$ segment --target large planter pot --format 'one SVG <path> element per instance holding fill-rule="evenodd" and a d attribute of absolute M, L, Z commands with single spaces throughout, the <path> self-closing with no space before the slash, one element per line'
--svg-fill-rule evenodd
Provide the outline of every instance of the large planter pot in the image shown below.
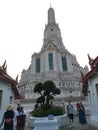
<path fill-rule="evenodd" d="M 53 119 L 57 119 L 58 123 L 58 127 L 62 127 L 66 125 L 65 124 L 67 119 L 67 114 L 63 114 L 65 115 L 58 116 L 54 116 Z M 38 121 L 42 120 L 40 121 L 44 120 L 42 121 L 47 120 L 48 120 L 48 117 L 29 117 L 30 121 L 30 126 L 34 128 L 35 127 L 35 123 L 33 122 Z"/>

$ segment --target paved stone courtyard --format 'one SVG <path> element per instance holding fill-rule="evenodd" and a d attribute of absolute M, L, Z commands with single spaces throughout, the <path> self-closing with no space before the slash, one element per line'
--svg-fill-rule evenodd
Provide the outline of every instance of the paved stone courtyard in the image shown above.
<path fill-rule="evenodd" d="M 81 127 L 79 123 L 78 118 L 79 117 L 75 116 L 75 122 L 73 127 L 71 128 L 69 128 L 68 123 L 68 119 L 66 123 L 65 121 L 65 127 L 60 128 L 59 130 L 81 130 Z M 88 123 L 86 127 L 86 130 L 98 130 L 98 126 L 97 128 L 91 125 L 90 120 L 90 115 L 88 114 L 90 114 L 89 110 L 86 110 L 87 116 L 86 115 Z M 34 108 L 34 104 L 25 104 L 24 109 L 25 107 L 26 111 L 29 111 Z M 28 125 L 27 124 L 25 130 L 35 130 L 32 128 Z M 88 104 L 86 103 L 87 104 L 84 103 L 86 108 L 88 108 Z M 66 104 L 65 105 L 66 107 Z"/>
<path fill-rule="evenodd" d="M 73 127 L 71 128 L 69 128 L 68 123 L 67 121 L 66 124 L 64 127 L 58 129 L 61 130 L 82 130 L 80 124 L 78 122 L 78 117 L 76 116 L 75 118 L 75 122 Z M 90 124 L 90 120 L 88 115 L 87 118 L 88 123 L 85 130 L 98 130 L 98 128 L 95 127 Z M 28 125 L 27 124 L 25 130 L 35 130 L 32 128 Z M 0 130 L 2 130 L 1 128 Z M 15 130 L 15 129 L 14 128 L 14 130 Z"/>
<path fill-rule="evenodd" d="M 59 130 L 82 130 L 80 124 L 78 122 L 78 118 L 79 117 L 75 116 L 75 122 L 73 127 L 71 128 L 69 128 L 68 123 L 67 121 L 65 127 L 59 128 Z M 87 118 L 88 123 L 85 130 L 98 130 L 98 128 L 94 127 L 95 126 L 90 125 L 90 120 L 88 115 Z M 34 129 L 28 126 L 26 126 L 25 130 L 34 130 Z"/>
<path fill-rule="evenodd" d="M 81 125 L 80 127 L 79 121 L 77 116 L 75 116 L 75 121 L 73 122 L 75 122 L 73 127 L 71 128 L 69 128 L 68 123 L 68 119 L 65 126 L 61 128 L 58 129 L 61 130 L 81 130 Z M 97 128 L 91 125 L 90 120 L 90 115 L 89 114 L 91 113 L 87 112 L 87 117 L 86 115 L 88 123 L 85 130 L 98 130 L 98 126 Z M 31 109 L 33 109 L 34 105 L 35 104 L 26 104 L 24 107 L 28 113 Z M 27 124 L 25 130 L 35 130 L 32 128 L 28 125 Z M 2 130 L 1 128 L 0 130 Z M 15 130 L 15 129 L 14 128 L 14 130 Z"/>

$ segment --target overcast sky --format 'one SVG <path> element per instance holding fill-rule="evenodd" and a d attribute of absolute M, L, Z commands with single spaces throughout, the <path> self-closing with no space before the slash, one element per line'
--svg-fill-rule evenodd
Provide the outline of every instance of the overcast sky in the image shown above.
<path fill-rule="evenodd" d="M 56 21 L 59 25 L 61 31 L 61 35 L 63 40 L 63 43 L 68 51 L 76 55 L 77 60 L 79 64 L 83 67 L 88 64 L 88 59 L 87 54 L 89 53 L 92 58 L 95 58 L 98 54 L 98 0 L 0 0 L 0 65 L 2 65 L 6 58 L 7 64 L 7 73 L 15 79 L 17 75 L 17 74 L 21 75 L 22 70 L 28 68 L 31 62 L 31 57 L 34 52 L 39 52 L 42 46 L 43 42 L 43 35 L 45 27 L 45 24 L 47 24 L 47 12 L 51 4 L 55 11 L 55 15 Z"/>

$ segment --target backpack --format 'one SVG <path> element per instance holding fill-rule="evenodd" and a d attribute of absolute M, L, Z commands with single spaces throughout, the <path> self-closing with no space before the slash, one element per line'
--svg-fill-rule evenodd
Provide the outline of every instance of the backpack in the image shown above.
<path fill-rule="evenodd" d="M 4 114 L 3 118 L 4 122 L 8 125 L 11 125 L 13 122 L 14 115 L 14 111 L 10 110 L 12 111 L 6 111 Z"/>
<path fill-rule="evenodd" d="M 17 126 L 25 126 L 25 123 L 26 115 L 24 115 L 23 111 L 21 115 L 19 112 L 19 115 L 17 117 Z"/>
<path fill-rule="evenodd" d="M 5 122 L 8 124 L 11 124 L 12 120 L 12 118 L 5 118 Z"/>

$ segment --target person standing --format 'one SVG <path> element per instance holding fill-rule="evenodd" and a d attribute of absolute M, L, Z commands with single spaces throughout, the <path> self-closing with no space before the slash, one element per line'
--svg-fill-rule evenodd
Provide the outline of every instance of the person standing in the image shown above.
<path fill-rule="evenodd" d="M 10 104 L 9 104 L 6 111 L 3 116 L 2 123 L 1 121 L 0 128 L 4 123 L 4 127 L 3 130 L 13 130 L 13 125 L 14 115 L 15 115 L 13 110 L 13 106 Z"/>
<path fill-rule="evenodd" d="M 74 123 L 74 109 L 73 105 L 72 105 L 70 100 L 68 101 L 67 110 L 67 114 L 69 118 L 69 127 L 72 127 Z"/>
<path fill-rule="evenodd" d="M 62 101 L 63 107 L 63 114 L 65 114 L 65 101 L 64 100 Z"/>
<path fill-rule="evenodd" d="M 87 122 L 85 114 L 85 109 L 83 104 L 81 102 L 78 110 L 79 110 L 79 123 L 81 124 L 82 128 L 82 130 L 86 129 L 85 128 L 85 124 L 86 126 Z"/>
<path fill-rule="evenodd" d="M 77 114 L 78 116 L 80 104 L 77 100 L 76 106 L 77 110 Z"/>
<path fill-rule="evenodd" d="M 18 112 L 21 106 L 21 104 L 19 102 L 17 105 L 17 110 Z"/>
<path fill-rule="evenodd" d="M 16 126 L 16 130 L 25 130 L 25 125 L 26 121 L 28 121 L 27 114 L 24 110 L 25 109 L 21 106 L 19 110 L 20 111 L 17 111 L 15 116 Z M 28 123 L 29 123 L 30 122 L 28 122 Z"/>
<path fill-rule="evenodd" d="M 39 109 L 39 104 L 37 102 L 34 107 L 34 111 L 35 110 Z"/>

